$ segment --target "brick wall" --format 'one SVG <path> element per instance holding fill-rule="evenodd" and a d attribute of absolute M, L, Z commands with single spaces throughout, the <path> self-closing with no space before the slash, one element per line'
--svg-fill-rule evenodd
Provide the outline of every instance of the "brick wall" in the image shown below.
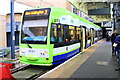
<path fill-rule="evenodd" d="M 65 0 L 16 0 L 16 1 L 21 3 L 24 4 L 34 7 L 40 6 L 41 7 L 59 7 L 67 9 L 70 11 L 71 11 L 70 7 L 71 9 L 71 4 L 67 2 L 69 1 Z"/>
<path fill-rule="evenodd" d="M 22 13 L 16 13 L 14 14 L 15 22 L 20 22 L 21 20 Z M 6 17 L 7 23 L 10 23 L 10 14 L 7 14 Z"/>
<path fill-rule="evenodd" d="M 0 47 L 6 47 L 6 17 L 2 15 L 0 15 Z"/>

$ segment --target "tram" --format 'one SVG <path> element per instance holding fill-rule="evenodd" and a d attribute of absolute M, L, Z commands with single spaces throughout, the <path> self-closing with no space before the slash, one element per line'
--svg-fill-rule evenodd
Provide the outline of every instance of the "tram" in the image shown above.
<path fill-rule="evenodd" d="M 96 25 L 81 17 L 73 13 L 62 8 L 54 7 L 51 7 L 47 8 L 33 9 L 24 11 L 23 17 L 22 20 L 20 35 L 20 61 L 23 63 L 34 65 L 49 66 L 56 65 L 61 63 L 65 61 L 89 47 L 100 39 L 101 35 L 101 27 Z"/>

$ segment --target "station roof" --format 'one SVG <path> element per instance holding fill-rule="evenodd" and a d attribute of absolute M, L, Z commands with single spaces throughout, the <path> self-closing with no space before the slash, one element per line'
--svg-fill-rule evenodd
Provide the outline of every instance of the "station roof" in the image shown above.
<path fill-rule="evenodd" d="M 47 4 L 51 4 L 51 2 L 55 2 L 55 0 L 15 0 L 15 12 L 21 12 L 25 9 L 35 7 L 40 6 L 41 2 L 43 2 Z M 67 0 L 68 1 L 72 3 L 74 6 L 76 2 L 77 3 L 79 4 L 82 3 L 88 3 L 89 9 L 93 9 L 97 7 L 95 6 L 98 4 L 97 8 L 98 6 L 99 8 L 99 3 L 101 6 L 100 1 L 104 7 L 104 4 L 105 6 L 107 1 L 107 3 L 110 2 L 119 2 L 120 0 Z M 0 4 L 2 8 L 2 10 L 3 10 L 5 11 L 0 11 L 0 14 L 3 14 L 10 13 L 10 0 L 0 0 L 2 3 L 0 3 Z M 60 0 L 60 2 L 64 1 L 62 2 L 66 1 L 66 0 Z"/>

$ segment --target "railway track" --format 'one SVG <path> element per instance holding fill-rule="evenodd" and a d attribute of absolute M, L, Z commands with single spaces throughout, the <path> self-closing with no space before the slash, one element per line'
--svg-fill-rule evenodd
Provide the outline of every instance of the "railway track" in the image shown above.
<path fill-rule="evenodd" d="M 35 80 L 36 79 L 47 72 L 56 67 L 57 66 L 42 66 L 28 65 L 24 64 L 24 65 L 17 68 L 11 69 L 12 74 L 17 80 L 21 79 L 20 80 L 22 79 L 23 80 Z"/>
<path fill-rule="evenodd" d="M 13 74 L 19 71 L 27 69 L 30 65 L 28 64 L 21 64 L 21 66 L 11 69 L 11 73 Z"/>
<path fill-rule="evenodd" d="M 39 70 L 41 71 L 35 74 L 36 75 L 30 75 L 32 76 L 26 79 L 27 80 L 34 80 L 38 78 L 39 77 L 52 69 L 54 68 L 52 67 L 46 67 L 48 68 L 43 68 L 43 70 Z"/>

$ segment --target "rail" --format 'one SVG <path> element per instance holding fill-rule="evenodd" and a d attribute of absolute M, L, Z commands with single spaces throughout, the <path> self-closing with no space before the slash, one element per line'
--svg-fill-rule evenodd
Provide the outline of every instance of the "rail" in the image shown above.
<path fill-rule="evenodd" d="M 11 70 L 11 71 L 13 75 L 16 79 L 19 78 L 24 78 L 26 80 L 36 80 L 36 79 L 44 74 L 49 71 L 56 67 L 57 66 L 40 66 L 30 65 L 26 66 L 28 65 L 24 65 L 20 67 L 13 70 Z"/>
<path fill-rule="evenodd" d="M 29 64 L 25 64 L 16 68 L 11 69 L 12 74 L 21 70 L 23 70 L 30 66 Z"/>

